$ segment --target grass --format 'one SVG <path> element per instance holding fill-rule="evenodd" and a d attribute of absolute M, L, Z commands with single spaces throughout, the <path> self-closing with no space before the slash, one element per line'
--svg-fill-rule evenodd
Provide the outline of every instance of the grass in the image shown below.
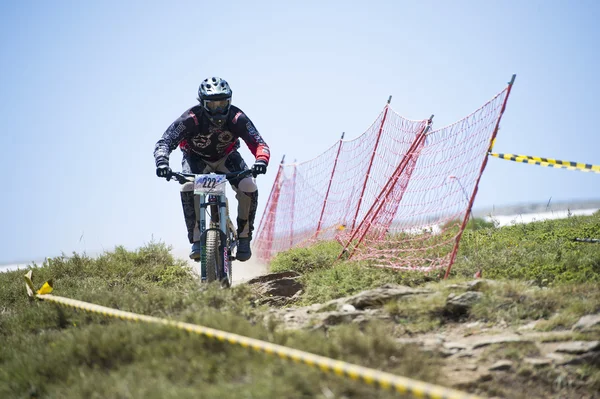
<path fill-rule="evenodd" d="M 484 297 L 471 308 L 470 317 L 474 319 L 495 322 L 504 321 L 509 324 L 517 325 L 532 320 L 543 320 L 536 325 L 536 329 L 543 331 L 570 328 L 584 315 L 600 311 L 600 291 L 595 283 L 563 283 L 544 289 L 517 281 L 504 281 L 498 284 L 490 285 L 483 289 Z"/>
<path fill-rule="evenodd" d="M 496 281 L 481 286 L 480 290 L 483 296 L 460 321 L 480 321 L 485 328 L 500 325 L 515 327 L 537 319 L 535 330 L 561 332 L 561 339 L 597 339 L 598 331 L 575 333 L 565 338 L 563 330 L 570 330 L 581 316 L 600 312 L 600 245 L 574 242 L 574 238 L 600 238 L 600 211 L 591 216 L 581 216 L 503 227 L 477 220 L 470 222 L 463 235 L 457 258 L 448 281 L 442 281 L 439 273 L 421 274 L 370 267 L 371 263 L 337 260 L 342 247 L 334 242 L 323 242 L 312 248 L 295 249 L 279 254 L 272 263 L 272 271 L 294 270 L 302 274 L 301 279 L 305 286 L 299 305 L 321 303 L 389 283 L 424 287 L 435 291 L 433 295 L 390 301 L 383 308 L 391 317 L 395 333 L 404 336 L 443 330 L 457 322 L 443 312 L 449 292 L 461 293 L 467 289 L 460 287 L 481 269 L 484 278 Z M 475 384 L 478 390 L 492 396 L 523 398 L 530 397 L 593 397 L 600 385 L 600 368 L 590 365 L 556 369 L 552 367 L 539 369 L 520 363 L 524 357 L 541 355 L 533 343 L 511 343 L 504 345 L 493 345 L 484 352 L 484 361 L 493 362 L 502 358 L 519 362 L 516 373 L 494 374 L 493 379 Z M 380 246 L 402 245 L 402 236 L 394 236 L 394 242 L 383 242 Z M 434 241 L 444 238 L 428 237 Z"/>
<path fill-rule="evenodd" d="M 600 238 L 600 211 L 590 216 L 571 216 L 567 218 L 541 221 L 498 228 L 492 227 L 465 231 L 461 240 L 458 257 L 453 268 L 453 275 L 472 276 L 476 270 L 483 269 L 484 277 L 494 279 L 511 279 L 531 281 L 537 285 L 546 286 L 558 283 L 600 283 L 600 245 L 572 241 L 576 238 Z"/>
<path fill-rule="evenodd" d="M 475 272 L 482 269 L 484 278 L 526 282 L 531 285 L 546 287 L 556 285 L 566 285 L 565 292 L 571 289 L 569 284 L 600 284 L 600 245 L 574 242 L 573 238 L 590 237 L 600 237 L 600 211 L 590 216 L 573 216 L 563 219 L 550 220 L 497 228 L 495 224 L 477 219 L 471 222 L 463 235 L 457 258 L 451 273 L 451 278 L 471 278 Z M 307 288 L 302 304 L 321 302 L 338 297 L 348 295 L 386 283 L 391 283 L 415 286 L 441 279 L 438 272 L 424 273 L 408 272 L 372 267 L 370 262 L 357 262 L 337 259 L 342 247 L 336 242 L 322 242 L 310 248 L 298 248 L 280 253 L 271 262 L 271 271 L 295 270 L 301 274 Z M 577 304 L 572 303 L 573 314 L 581 314 L 576 308 Z M 584 304 L 586 313 L 590 306 Z"/>
<path fill-rule="evenodd" d="M 490 363 L 493 363 L 499 360 L 504 360 L 519 361 L 527 357 L 536 357 L 540 355 L 540 352 L 536 345 L 532 342 L 509 342 L 511 343 L 497 344 L 493 344 L 484 349 L 481 359 Z"/>
<path fill-rule="evenodd" d="M 66 308 L 27 298 L 22 270 L 0 274 L 0 398 L 16 398 L 147 397 L 151 398 L 232 397 L 243 393 L 243 397 L 280 398 L 302 398 L 311 397 L 384 398 L 397 396 L 335 376 L 324 375 L 315 369 L 166 327 L 121 321 Z M 129 311 L 200 324 L 419 379 L 442 383 L 438 365 L 441 360 L 432 354 L 423 357 L 415 346 L 397 344 L 388 325 L 374 323 L 362 328 L 355 325 L 340 326 L 326 331 L 281 331 L 274 322 L 264 323 L 263 308 L 257 306 L 251 290 L 243 284 L 224 291 L 215 286 L 199 287 L 185 263 L 174 259 L 165 245 L 152 243 L 136 251 L 118 248 L 95 259 L 80 255 L 50 259 L 44 265 L 32 267 L 35 286 L 52 277 L 56 294 Z"/>
<path fill-rule="evenodd" d="M 391 301 L 384 306 L 384 310 L 392 317 L 394 321 L 399 327 L 397 331 L 402 335 L 407 334 L 411 335 L 428 332 L 438 329 L 445 321 L 443 313 L 446 297 L 442 292 L 438 292 L 430 296 L 418 296 L 413 298 Z"/>
<path fill-rule="evenodd" d="M 505 322 L 511 326 L 539 319 L 536 330 L 558 331 L 570 328 L 582 315 L 600 312 L 600 245 L 572 242 L 574 237 L 600 237 L 600 212 L 593 215 L 498 228 L 493 224 L 474 221 L 465 232 L 450 281 L 440 281 L 439 273 L 412 273 L 372 267 L 370 263 L 336 259 L 342 247 L 334 242 L 324 242 L 310 248 L 295 249 L 281 253 L 272 262 L 271 271 L 296 270 L 304 286 L 299 305 L 321 303 L 389 283 L 430 288 L 437 294 L 393 301 L 383 306 L 391 320 L 331 327 L 324 331 L 291 331 L 279 328 L 275 321 L 265 322 L 265 307 L 260 307 L 251 288 L 241 285 L 224 291 L 213 285 L 200 287 L 186 264 L 173 258 L 165 245 L 152 243 L 132 252 L 120 247 L 95 259 L 76 254 L 51 259 L 40 266 L 32 266 L 36 287 L 52 277 L 56 294 L 129 311 L 204 325 L 431 382 L 446 383 L 440 370 L 443 360 L 434 353 L 419 351 L 415 346 L 398 344 L 394 337 L 400 334 L 416 334 L 440 329 L 455 321 L 443 315 L 447 294 L 464 290 L 460 285 L 481 268 L 485 277 L 498 282 L 481 287 L 482 298 L 463 319 L 478 320 L 490 325 Z M 165 327 L 126 322 L 68 309 L 27 298 L 21 270 L 0 274 L 0 397 L 78 398 L 83 397 L 226 397 L 297 398 L 315 397 L 380 398 L 397 396 L 309 368 Z M 600 380 L 598 367 L 580 366 L 575 373 L 564 376 L 537 370 L 522 369 L 523 384 L 536 378 L 547 385 L 562 384 L 568 379 L 597 388 Z M 528 353 L 527 348 L 507 347 L 487 356 L 519 359 Z M 478 385 L 489 393 L 507 386 L 500 380 Z M 598 332 L 587 332 L 581 336 L 593 338 Z"/>
<path fill-rule="evenodd" d="M 332 299 L 355 294 L 364 290 L 377 287 L 387 283 L 414 286 L 420 285 L 428 281 L 433 281 L 432 277 L 419 272 L 407 273 L 399 273 L 393 270 L 381 268 L 369 267 L 369 262 L 352 262 L 346 261 L 338 262 L 337 257 L 342 248 L 337 242 L 323 242 L 309 248 L 296 248 L 278 254 L 270 264 L 270 271 L 276 272 L 292 270 L 302 274 L 301 280 L 305 288 L 302 298 L 298 305 L 305 305 L 315 303 L 322 303 Z"/>

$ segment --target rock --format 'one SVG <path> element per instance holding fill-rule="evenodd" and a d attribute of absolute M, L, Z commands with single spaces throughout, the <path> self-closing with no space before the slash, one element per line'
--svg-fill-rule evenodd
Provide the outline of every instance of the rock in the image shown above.
<path fill-rule="evenodd" d="M 284 271 L 286 272 L 273 273 L 259 276 L 251 279 L 247 281 L 247 284 L 253 284 L 271 282 L 269 281 L 278 280 L 284 278 L 290 278 L 299 277 L 300 275 L 299 273 L 292 271 Z"/>
<path fill-rule="evenodd" d="M 538 322 L 539 321 L 533 321 L 529 323 L 518 327 L 518 330 L 521 331 L 533 330 L 536 326 Z"/>
<path fill-rule="evenodd" d="M 345 312 L 355 312 L 356 310 L 356 309 L 353 305 L 347 304 L 343 304 L 340 309 L 340 311 Z"/>
<path fill-rule="evenodd" d="M 329 312 L 322 315 L 321 322 L 322 326 L 330 326 L 345 323 L 351 322 L 359 316 L 361 316 L 363 312 L 357 311 L 352 312 Z"/>
<path fill-rule="evenodd" d="M 516 335 L 494 335 L 492 336 L 482 337 L 478 339 L 474 339 L 471 343 L 473 349 L 475 349 L 493 344 L 497 344 L 513 342 L 527 342 L 532 341 L 524 337 L 520 337 Z"/>
<path fill-rule="evenodd" d="M 593 351 L 600 350 L 600 341 L 572 341 L 570 342 L 566 342 L 561 344 L 556 348 L 556 352 L 559 352 L 573 354 L 581 354 Z"/>
<path fill-rule="evenodd" d="M 385 314 L 370 314 L 366 312 L 362 312 L 359 316 L 352 320 L 355 324 L 363 325 L 375 319 L 381 320 L 385 320 L 389 321 L 392 319 L 389 315 Z"/>
<path fill-rule="evenodd" d="M 473 363 L 466 363 L 464 366 L 464 368 L 465 370 L 476 371 L 478 367 L 477 364 Z"/>
<path fill-rule="evenodd" d="M 550 359 L 553 363 L 560 365 L 561 365 L 568 361 L 564 355 L 561 355 L 553 352 L 551 353 L 546 354 L 546 358 Z"/>
<path fill-rule="evenodd" d="M 297 277 L 285 277 L 277 279 L 268 281 L 260 284 L 257 290 L 262 296 L 269 297 L 284 297 L 288 298 L 293 296 L 304 287 L 302 285 L 298 280 Z"/>
<path fill-rule="evenodd" d="M 303 285 L 298 280 L 299 274 L 292 271 L 275 273 L 259 276 L 248 281 L 247 284 L 252 285 L 255 290 L 260 296 L 257 302 L 260 304 L 268 304 L 272 306 L 283 306 L 298 300 L 302 292 Z"/>
<path fill-rule="evenodd" d="M 389 284 L 375 289 L 364 291 L 353 296 L 333 300 L 321 305 L 321 309 L 325 310 L 329 310 L 333 308 L 341 309 L 344 304 L 348 304 L 353 306 L 358 310 L 362 310 L 367 308 L 380 307 L 391 300 L 397 299 L 401 297 L 416 295 L 424 295 L 433 293 L 429 290 L 419 289 L 414 289 L 409 287 Z"/>
<path fill-rule="evenodd" d="M 551 365 L 553 363 L 552 359 L 546 358 L 525 358 L 524 357 L 523 362 L 532 366 L 536 368 L 547 366 Z"/>
<path fill-rule="evenodd" d="M 312 304 L 311 306 L 298 308 L 274 309 L 271 313 L 274 318 L 282 321 L 285 329 L 297 329 L 308 328 L 316 323 L 312 321 L 314 317 L 312 313 L 313 309 Z"/>
<path fill-rule="evenodd" d="M 464 350 L 468 349 L 468 346 L 466 344 L 455 342 L 447 342 L 443 344 L 443 346 L 445 349 L 454 350 L 452 349 Z"/>
<path fill-rule="evenodd" d="M 442 348 L 437 352 L 443 357 L 450 357 L 457 354 L 460 351 L 457 349 L 452 349 Z"/>
<path fill-rule="evenodd" d="M 514 363 L 508 360 L 500 360 L 492 365 L 487 369 L 490 371 L 503 371 L 511 369 Z"/>
<path fill-rule="evenodd" d="M 302 289 L 297 292 L 290 298 L 292 301 L 299 300 L 302 294 L 303 294 L 303 290 Z"/>
<path fill-rule="evenodd" d="M 580 318 L 580 319 L 573 327 L 574 330 L 579 330 L 584 331 L 594 328 L 592 327 L 600 326 L 600 314 L 595 314 L 597 315 L 587 315 Z"/>
<path fill-rule="evenodd" d="M 491 285 L 496 284 L 496 282 L 492 280 L 480 279 L 469 282 L 467 285 L 468 286 L 467 290 L 470 291 L 480 291 L 490 286 Z"/>
<path fill-rule="evenodd" d="M 470 285 L 462 283 L 464 284 L 453 284 L 448 286 L 447 288 L 452 289 L 457 289 L 466 290 L 470 287 L 468 286 Z"/>
<path fill-rule="evenodd" d="M 421 344 L 421 339 L 419 338 L 407 338 L 401 337 L 403 338 L 397 338 L 396 341 L 397 343 L 402 345 L 415 344 Z"/>
<path fill-rule="evenodd" d="M 443 343 L 443 341 L 438 338 L 426 338 L 421 341 L 422 345 L 428 347 L 438 347 L 442 345 Z"/>
<path fill-rule="evenodd" d="M 462 362 L 464 363 L 456 363 L 451 366 L 452 370 L 456 371 L 465 370 L 471 371 L 475 371 L 479 368 L 478 367 L 476 363 L 468 363 Z"/>
<path fill-rule="evenodd" d="M 600 366 L 600 351 L 595 351 L 591 352 L 588 352 L 570 359 L 563 362 L 562 365 L 578 365 L 585 364 L 595 366 Z"/>
<path fill-rule="evenodd" d="M 269 296 L 261 298 L 257 301 L 261 305 L 267 304 L 271 306 L 278 307 L 284 306 L 293 301 L 292 300 L 292 299 L 288 297 L 280 296 Z"/>
<path fill-rule="evenodd" d="M 346 323 L 352 323 L 363 324 L 375 320 L 389 320 L 391 316 L 380 310 L 357 310 L 351 311 L 348 307 L 346 311 L 340 311 L 336 310 L 332 311 L 320 312 L 315 311 L 315 305 L 305 307 L 297 308 L 278 309 L 271 313 L 275 318 L 283 321 L 284 328 L 289 330 L 300 329 L 320 329 Z"/>
<path fill-rule="evenodd" d="M 473 372 L 468 372 L 464 370 L 458 371 L 448 371 L 445 373 L 447 377 L 446 380 L 454 388 L 463 390 L 467 390 L 475 387 L 482 382 L 488 381 L 493 378 L 491 374 L 487 371 L 480 370 Z"/>
<path fill-rule="evenodd" d="M 483 325 L 484 324 L 479 321 L 475 321 L 475 322 L 466 323 L 465 326 L 467 328 L 475 328 L 479 327 Z"/>
<path fill-rule="evenodd" d="M 451 315 L 456 316 L 460 316 L 468 313 L 472 306 L 482 298 L 483 294 L 479 292 L 473 292 L 469 291 L 459 295 L 450 294 L 447 299 L 445 309 L 445 311 Z"/>

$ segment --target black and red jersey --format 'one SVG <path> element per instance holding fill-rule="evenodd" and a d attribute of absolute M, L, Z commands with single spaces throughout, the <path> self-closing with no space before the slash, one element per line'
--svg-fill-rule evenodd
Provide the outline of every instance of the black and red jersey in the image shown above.
<path fill-rule="evenodd" d="M 232 106 L 231 107 L 226 121 L 221 128 L 212 123 L 205 114 L 201 106 L 197 105 L 185 111 L 185 112 L 169 126 L 155 146 L 154 154 L 156 165 L 168 163 L 170 154 L 178 145 L 184 153 L 197 156 L 208 161 L 217 161 L 240 147 L 240 138 L 244 141 L 256 159 L 264 161 L 268 164 L 270 157 L 269 147 L 258 132 L 249 118 L 238 107 Z"/>

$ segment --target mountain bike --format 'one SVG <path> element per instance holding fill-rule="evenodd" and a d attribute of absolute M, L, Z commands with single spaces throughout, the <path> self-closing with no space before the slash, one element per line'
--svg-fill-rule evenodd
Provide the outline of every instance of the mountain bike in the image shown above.
<path fill-rule="evenodd" d="M 219 280 L 222 287 L 230 287 L 232 283 L 232 261 L 236 259 L 232 254 L 237 246 L 237 231 L 230 218 L 228 203 L 226 195 L 226 184 L 232 179 L 237 178 L 241 179 L 253 175 L 252 170 L 222 174 L 218 173 L 198 174 L 192 174 L 177 172 L 172 172 L 170 177 L 182 184 L 194 182 L 194 200 L 197 204 L 196 209 L 200 211 L 196 215 L 201 236 L 201 257 L 195 261 L 200 263 L 201 275 L 201 281 L 208 283 Z M 205 228 L 208 220 L 209 227 Z"/>

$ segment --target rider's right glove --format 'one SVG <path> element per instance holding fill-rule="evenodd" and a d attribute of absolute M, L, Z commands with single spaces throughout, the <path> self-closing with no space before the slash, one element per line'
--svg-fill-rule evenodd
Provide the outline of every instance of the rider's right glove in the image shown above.
<path fill-rule="evenodd" d="M 171 177 L 172 171 L 168 164 L 159 164 L 156 169 L 156 173 L 158 177 L 166 178 L 168 182 L 169 181 Z"/>

